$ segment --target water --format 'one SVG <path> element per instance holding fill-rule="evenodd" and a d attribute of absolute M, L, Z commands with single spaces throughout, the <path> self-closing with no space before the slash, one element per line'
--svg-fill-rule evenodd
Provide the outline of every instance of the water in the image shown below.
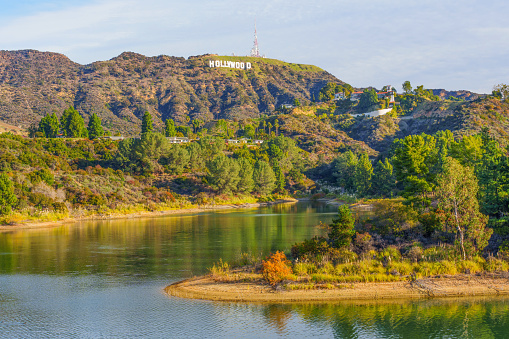
<path fill-rule="evenodd" d="M 378 304 L 354 303 L 305 304 L 260 304 L 222 303 L 174 298 L 163 294 L 163 288 L 174 281 L 202 274 L 220 258 L 228 260 L 245 251 L 266 254 L 272 251 L 289 249 L 293 243 L 322 233 L 323 229 L 312 227 L 321 221 L 327 224 L 334 216 L 334 209 L 321 205 L 297 204 L 258 209 L 141 219 L 86 222 L 40 230 L 22 230 L 0 234 L 0 338 L 53 338 L 57 337 L 102 338 L 266 338 L 277 337 L 300 338 L 316 337 L 331 338 L 509 338 L 509 298 L 413 301 Z"/>

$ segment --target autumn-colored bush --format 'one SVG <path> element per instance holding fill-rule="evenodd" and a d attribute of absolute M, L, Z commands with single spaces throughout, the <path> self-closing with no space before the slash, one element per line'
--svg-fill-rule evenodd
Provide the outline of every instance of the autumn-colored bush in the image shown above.
<path fill-rule="evenodd" d="M 292 274 L 292 270 L 290 265 L 290 261 L 288 260 L 283 252 L 278 251 L 273 254 L 266 260 L 262 261 L 262 274 L 265 280 L 270 284 L 274 286 L 275 285 L 287 278 Z"/>

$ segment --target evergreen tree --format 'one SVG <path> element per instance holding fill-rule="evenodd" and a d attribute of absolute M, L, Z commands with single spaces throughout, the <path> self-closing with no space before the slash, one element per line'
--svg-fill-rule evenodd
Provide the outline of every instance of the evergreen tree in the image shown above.
<path fill-rule="evenodd" d="M 334 164 L 334 169 L 333 176 L 336 176 L 337 184 L 341 187 L 347 192 L 354 193 L 356 189 L 354 181 L 354 175 L 358 160 L 357 156 L 350 150 L 343 153 L 335 159 Z"/>
<path fill-rule="evenodd" d="M 354 226 L 354 219 L 352 215 L 350 210 L 347 205 L 341 205 L 338 209 L 338 218 L 333 219 L 332 224 L 329 225 L 328 237 L 328 241 L 331 247 L 340 249 L 346 248 L 350 245 L 352 238 L 355 233 Z"/>
<path fill-rule="evenodd" d="M 143 116 L 142 121 L 141 134 L 144 135 L 148 133 L 153 132 L 153 124 L 151 114 L 147 111 L 146 111 Z"/>
<path fill-rule="evenodd" d="M 253 170 L 254 172 L 253 166 L 249 160 L 245 158 L 239 158 L 237 161 L 239 165 L 239 181 L 237 187 L 237 191 L 243 193 L 249 193 L 254 189 Z"/>
<path fill-rule="evenodd" d="M 371 179 L 373 174 L 373 170 L 371 162 L 370 162 L 367 154 L 362 154 L 357 163 L 354 170 L 354 176 L 353 180 L 357 193 L 361 196 L 367 195 L 370 190 L 371 186 Z"/>
<path fill-rule="evenodd" d="M 273 167 L 273 169 L 275 176 L 275 190 L 280 193 L 284 192 L 285 186 L 285 177 L 279 165 L 275 164 Z"/>
<path fill-rule="evenodd" d="M 229 158 L 224 155 L 218 155 L 209 162 L 207 166 L 209 173 L 207 180 L 210 186 L 219 193 L 221 194 L 225 193 L 226 194 L 236 191 L 239 180 L 239 164 L 233 159 Z"/>
<path fill-rule="evenodd" d="M 44 137 L 51 138 L 55 138 L 57 135 L 59 131 L 60 127 L 60 123 L 55 113 L 54 112 L 51 116 L 48 114 L 40 121 L 39 126 L 37 131 L 41 133 Z"/>
<path fill-rule="evenodd" d="M 81 115 L 72 106 L 64 111 L 62 118 L 62 124 L 63 134 L 68 137 L 73 138 L 79 138 L 88 136 L 88 132 L 86 128 L 85 129 L 85 124 L 83 119 Z"/>
<path fill-rule="evenodd" d="M 97 116 L 94 112 L 90 118 L 88 125 L 88 136 L 90 140 L 100 137 L 104 135 L 104 131 L 102 125 L 101 126 L 101 121 L 98 116 Z"/>
<path fill-rule="evenodd" d="M 261 195 L 266 195 L 271 194 L 275 187 L 275 183 L 276 179 L 274 172 L 268 162 L 262 160 L 258 160 L 255 164 L 254 170 L 253 177 L 255 184 L 255 191 Z"/>
<path fill-rule="evenodd" d="M 175 137 L 177 132 L 175 128 L 174 120 L 170 118 L 168 118 L 165 122 L 165 136 L 168 137 Z"/>
<path fill-rule="evenodd" d="M 386 157 L 383 163 L 379 160 L 373 171 L 373 175 L 372 182 L 371 191 L 375 196 L 391 197 L 396 185 L 396 181 L 393 172 L 393 166 Z"/>
<path fill-rule="evenodd" d="M 14 189 L 12 181 L 4 172 L 0 176 L 0 215 L 6 215 L 10 213 L 12 208 L 17 202 L 17 198 L 14 193 Z"/>

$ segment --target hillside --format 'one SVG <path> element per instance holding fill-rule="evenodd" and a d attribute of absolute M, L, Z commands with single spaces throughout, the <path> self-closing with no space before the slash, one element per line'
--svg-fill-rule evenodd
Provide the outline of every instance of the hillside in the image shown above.
<path fill-rule="evenodd" d="M 199 119 L 206 121 L 217 119 L 239 119 L 256 117 L 265 112 L 271 112 L 279 105 L 292 102 L 296 97 L 303 103 L 309 102 L 327 82 L 343 83 L 330 74 L 314 66 L 285 63 L 277 60 L 245 57 L 227 57 L 208 55 L 186 58 L 165 56 L 148 57 L 128 51 L 108 61 L 100 61 L 87 65 L 80 65 L 57 53 L 23 50 L 19 51 L 0 51 L 0 120 L 17 126 L 28 127 L 45 115 L 54 112 L 59 115 L 71 104 L 84 115 L 85 119 L 94 112 L 102 119 L 104 126 L 114 132 L 133 135 L 139 133 L 140 119 L 145 111 L 151 112 L 156 125 L 161 125 L 165 119 L 172 118 L 178 123 L 186 123 L 187 119 Z M 209 61 L 227 61 L 250 62 L 253 67 L 248 70 L 209 67 Z"/>

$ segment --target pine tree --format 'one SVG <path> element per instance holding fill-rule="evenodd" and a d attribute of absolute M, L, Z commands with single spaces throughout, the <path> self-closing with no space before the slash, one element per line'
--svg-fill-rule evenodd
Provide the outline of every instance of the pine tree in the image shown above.
<path fill-rule="evenodd" d="M 88 132 L 85 127 L 84 121 L 80 114 L 72 106 L 64 111 L 62 118 L 62 124 L 63 134 L 68 137 L 75 138 L 86 137 L 88 136 Z"/>
<path fill-rule="evenodd" d="M 368 194 L 371 186 L 371 178 L 373 174 L 373 170 L 371 162 L 370 162 L 367 154 L 362 154 L 357 163 L 355 167 L 354 174 L 354 187 L 356 188 L 357 192 L 360 196 L 364 196 Z"/>
<path fill-rule="evenodd" d="M 255 188 L 256 192 L 262 195 L 266 195 L 271 194 L 275 187 L 275 183 L 276 179 L 274 172 L 268 162 L 260 160 L 255 163 L 253 177 L 255 184 Z"/>
<path fill-rule="evenodd" d="M 147 110 L 144 114 L 142 122 L 141 132 L 142 136 L 148 133 L 153 132 L 153 125 L 152 118 L 149 112 Z"/>
<path fill-rule="evenodd" d="M 348 206 L 346 205 L 341 205 L 338 210 L 338 219 L 333 219 L 332 224 L 329 225 L 328 240 L 329 244 L 333 247 L 338 249 L 347 247 L 350 245 L 352 238 L 355 233 L 354 226 L 354 219 Z"/>
<path fill-rule="evenodd" d="M 174 120 L 170 118 L 168 118 L 165 122 L 165 136 L 168 137 L 175 137 L 177 132 L 175 127 Z"/>
<path fill-rule="evenodd" d="M 243 193 L 249 193 L 253 190 L 254 186 L 253 173 L 253 166 L 249 160 L 245 158 L 238 158 L 239 170 L 239 181 L 237 187 L 237 191 Z"/>
<path fill-rule="evenodd" d="M 45 137 L 50 138 L 55 138 L 57 135 L 60 128 L 60 123 L 55 113 L 54 112 L 51 116 L 48 114 L 44 117 L 43 117 L 39 123 L 39 126 L 37 132 L 38 132 L 42 133 Z"/>
<path fill-rule="evenodd" d="M 90 118 L 88 126 L 88 135 L 90 140 L 100 137 L 104 135 L 104 131 L 102 125 L 101 126 L 101 121 L 98 116 L 97 116 L 94 112 Z"/>
<path fill-rule="evenodd" d="M 275 181 L 275 189 L 276 191 L 281 193 L 284 191 L 285 187 L 285 177 L 279 165 L 275 164 L 273 167 L 273 169 L 275 176 L 276 180 Z"/>

